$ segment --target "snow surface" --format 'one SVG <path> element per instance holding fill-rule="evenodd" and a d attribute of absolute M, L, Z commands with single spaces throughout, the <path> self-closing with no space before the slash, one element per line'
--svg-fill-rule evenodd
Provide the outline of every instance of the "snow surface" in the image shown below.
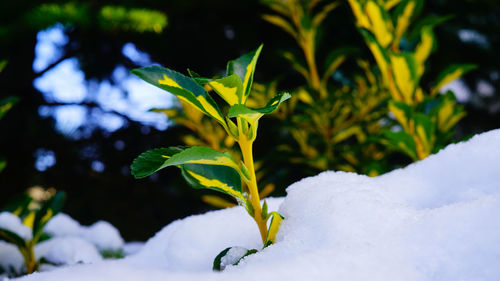
<path fill-rule="evenodd" d="M 75 220 L 66 214 L 60 213 L 49 220 L 43 231 L 53 237 L 51 239 L 38 243 L 35 247 L 35 254 L 38 260 L 44 258 L 51 263 L 59 265 L 72 265 L 86 263 L 96 263 L 101 261 L 102 257 L 100 251 L 118 251 L 122 250 L 124 246 L 124 242 L 118 230 L 108 222 L 103 221 L 99 221 L 89 226 L 82 226 Z M 0 267 L 6 271 L 8 275 L 19 274 L 25 271 L 24 266 L 24 261 L 18 249 L 11 244 L 0 241 Z M 16 233 L 27 240 L 31 240 L 31 229 L 23 225 L 19 217 L 7 212 L 2 212 L 0 215 L 0 227 L 8 229 Z M 41 270 L 54 270 L 54 266 L 42 265 Z M 0 281 L 3 276 L 0 271 Z M 138 251 L 138 244 L 134 250 Z"/>
<path fill-rule="evenodd" d="M 23 224 L 19 217 L 9 212 L 1 212 L 0 215 L 0 228 L 2 228 L 10 231 L 16 234 L 22 238 L 26 240 L 31 240 L 32 236 L 32 232 L 31 229 Z"/>
<path fill-rule="evenodd" d="M 268 202 L 271 210 L 278 208 L 285 218 L 278 234 L 276 244 L 242 260 L 238 266 L 229 266 L 222 274 L 211 271 L 212 261 L 219 252 L 230 246 L 239 246 L 251 249 L 260 246 L 258 229 L 242 208 L 226 209 L 190 217 L 171 223 L 150 239 L 138 254 L 121 260 L 62 268 L 50 272 L 38 273 L 18 279 L 24 281 L 109 280 L 129 281 L 136 280 L 158 281 L 163 280 L 330 280 L 354 281 L 358 280 L 389 281 L 500 280 L 500 186 L 500 129 L 476 136 L 467 142 L 451 145 L 436 155 L 402 169 L 374 178 L 343 172 L 324 172 L 317 176 L 304 179 L 290 186 L 284 199 L 272 199 Z"/>
<path fill-rule="evenodd" d="M 89 226 L 82 226 L 75 220 L 66 214 L 60 213 L 50 220 L 43 231 L 55 237 L 80 237 L 90 242 L 97 247 L 98 250 L 118 250 L 122 249 L 124 245 L 124 241 L 117 229 L 108 222 L 104 221 L 99 221 Z"/>
<path fill-rule="evenodd" d="M 35 248 L 37 259 L 43 257 L 52 263 L 58 265 L 74 265 L 80 263 L 93 263 L 101 261 L 102 257 L 94 245 L 81 238 L 75 237 L 56 237 L 37 244 Z"/>

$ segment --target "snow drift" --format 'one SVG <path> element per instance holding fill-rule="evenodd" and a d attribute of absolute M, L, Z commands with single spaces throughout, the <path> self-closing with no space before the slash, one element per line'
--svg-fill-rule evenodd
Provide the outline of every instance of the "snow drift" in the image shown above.
<path fill-rule="evenodd" d="M 211 271 L 212 259 L 227 246 L 242 246 L 248 248 L 260 248 L 258 229 L 242 208 L 236 208 L 211 212 L 177 221 L 167 226 L 145 244 L 143 249 L 135 255 L 119 261 L 103 261 L 88 265 L 71 266 L 44 273 L 38 273 L 19 279 L 24 281 L 109 280 L 260 280 L 400 280 L 500 280 L 500 180 L 500 129 L 476 136 L 467 142 L 452 145 L 425 160 L 376 178 L 341 172 L 326 172 L 300 181 L 288 187 L 286 198 L 270 200 L 270 208 L 277 208 L 285 218 L 275 244 L 254 255 L 248 256 L 237 267 L 230 267 L 220 274 Z"/>

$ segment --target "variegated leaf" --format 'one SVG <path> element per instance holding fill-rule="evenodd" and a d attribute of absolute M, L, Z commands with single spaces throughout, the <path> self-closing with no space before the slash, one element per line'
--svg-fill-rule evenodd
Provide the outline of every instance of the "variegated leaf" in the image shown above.
<path fill-rule="evenodd" d="M 215 80 L 209 82 L 208 85 L 231 106 L 237 104 L 242 104 L 244 99 L 243 96 L 243 84 L 241 78 L 237 74 L 233 74 L 228 76 Z"/>
<path fill-rule="evenodd" d="M 238 58 L 234 60 L 228 62 L 227 67 L 227 77 L 233 74 L 237 74 L 243 82 L 243 91 L 242 104 L 245 104 L 247 98 L 250 93 L 251 88 L 253 79 L 256 63 L 262 49 L 263 45 L 260 45 L 257 49 Z"/>
<path fill-rule="evenodd" d="M 132 70 L 131 72 L 147 82 L 165 90 L 177 96 L 181 100 L 193 106 L 202 112 L 215 119 L 225 127 L 224 119 L 216 103 L 205 90 L 205 89 L 192 79 L 172 70 L 157 66 L 153 66 L 151 67 L 145 67 Z"/>
<path fill-rule="evenodd" d="M 431 89 L 431 95 L 436 95 L 440 91 L 442 87 L 451 82 L 459 78 L 466 73 L 477 68 L 477 66 L 472 64 L 454 64 L 456 65 L 451 65 L 438 75 L 437 81 L 435 86 Z"/>

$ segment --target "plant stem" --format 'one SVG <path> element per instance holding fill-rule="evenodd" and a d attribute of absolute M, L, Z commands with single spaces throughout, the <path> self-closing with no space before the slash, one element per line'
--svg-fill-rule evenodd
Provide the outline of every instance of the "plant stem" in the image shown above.
<path fill-rule="evenodd" d="M 37 270 L 37 263 L 34 251 L 34 245 L 30 242 L 28 242 L 26 248 L 20 248 L 20 250 L 23 256 L 25 263 L 27 273 L 30 274 Z"/>
<path fill-rule="evenodd" d="M 238 117 L 238 127 L 240 131 L 240 134 L 238 142 L 242 153 L 244 163 L 249 172 L 250 179 L 247 183 L 248 188 L 249 192 L 249 200 L 253 208 L 253 217 L 259 229 L 263 243 L 265 243 L 267 236 L 267 227 L 266 220 L 262 216 L 262 209 L 260 203 L 260 198 L 259 194 L 256 180 L 254 164 L 253 159 L 253 141 L 248 140 L 247 135 L 242 133 L 240 120 Z"/>

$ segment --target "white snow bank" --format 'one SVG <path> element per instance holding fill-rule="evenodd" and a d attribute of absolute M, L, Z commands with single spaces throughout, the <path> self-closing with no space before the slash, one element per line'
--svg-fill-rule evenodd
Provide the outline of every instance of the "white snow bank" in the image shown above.
<path fill-rule="evenodd" d="M 256 226 L 242 208 L 222 210 L 180 220 L 168 225 L 149 241 L 137 255 L 123 260 L 65 268 L 46 273 L 35 274 L 21 279 L 26 281 L 107 280 L 159 280 L 333 280 L 352 281 L 356 280 L 411 281 L 473 280 L 490 281 L 500 280 L 500 190 L 500 129 L 474 137 L 468 142 L 450 146 L 436 155 L 397 171 L 375 178 L 340 172 L 328 172 L 296 182 L 287 189 L 288 194 L 279 208 L 285 218 L 278 234 L 277 243 L 254 255 L 248 256 L 237 267 L 229 267 L 222 273 L 211 272 L 211 263 L 218 252 L 229 246 L 256 248 L 260 243 Z M 280 204 L 276 198 L 271 205 Z"/>
<path fill-rule="evenodd" d="M 9 212 L 1 212 L 0 215 L 0 228 L 2 228 L 10 231 L 16 234 L 25 240 L 31 240 L 32 236 L 32 232 L 31 229 L 23 224 L 19 217 Z"/>
<path fill-rule="evenodd" d="M 66 214 L 60 213 L 50 220 L 43 231 L 54 237 L 79 237 L 84 239 L 96 246 L 98 250 L 112 250 L 114 251 L 122 249 L 124 245 L 124 241 L 117 229 L 109 223 L 105 221 L 99 221 L 89 226 L 82 226 L 75 220 Z"/>
<path fill-rule="evenodd" d="M 58 265 L 73 265 L 81 263 L 95 263 L 101 261 L 102 257 L 93 245 L 84 239 L 75 237 L 56 237 L 40 243 L 35 246 L 35 251 L 37 259 L 44 258 L 51 263 Z"/>
<path fill-rule="evenodd" d="M 0 241 L 0 281 L 2 278 L 2 271 L 4 275 L 16 275 L 21 274 L 26 271 L 24 265 L 24 260 L 22 256 L 17 247 L 12 244 L 4 242 L 5 241 Z"/>

